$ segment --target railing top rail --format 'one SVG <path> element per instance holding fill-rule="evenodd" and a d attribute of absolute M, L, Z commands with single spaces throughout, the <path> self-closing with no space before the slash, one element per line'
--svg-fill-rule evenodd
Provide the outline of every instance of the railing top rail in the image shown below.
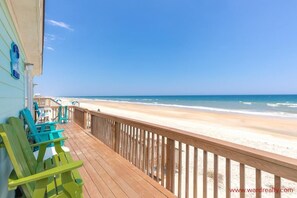
<path fill-rule="evenodd" d="M 164 136 L 173 140 L 179 141 L 207 151 L 211 152 L 220 156 L 225 157 L 238 162 L 251 166 L 261 170 L 269 172 L 274 174 L 291 180 L 297 182 L 297 159 L 292 158 L 284 156 L 237 144 L 201 135 L 189 132 L 182 130 L 159 125 L 137 120 L 114 115 L 93 111 L 89 111 L 91 115 L 104 118 L 113 120 L 117 122 L 129 125 L 148 131 L 152 131 L 157 134 Z"/>
<path fill-rule="evenodd" d="M 86 108 L 75 106 L 71 106 L 74 108 L 80 111 L 85 112 L 90 111 Z"/>
<path fill-rule="evenodd" d="M 48 100 L 52 103 L 55 105 L 50 104 L 50 106 L 59 106 L 60 104 L 56 102 L 53 98 L 47 97 L 34 97 L 34 100 L 40 101 L 41 100 Z"/>

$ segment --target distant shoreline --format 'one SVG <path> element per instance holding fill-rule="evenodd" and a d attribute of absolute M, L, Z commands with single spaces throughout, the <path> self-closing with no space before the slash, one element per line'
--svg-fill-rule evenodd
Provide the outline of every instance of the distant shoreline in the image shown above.
<path fill-rule="evenodd" d="M 117 109 L 118 110 L 129 111 L 129 116 L 134 118 L 133 114 L 142 113 L 149 114 L 153 114 L 157 112 L 160 116 L 164 115 L 170 117 L 179 113 L 184 114 L 182 115 L 189 114 L 184 117 L 178 115 L 173 118 L 184 119 L 196 119 L 205 120 L 204 117 L 213 119 L 217 118 L 222 121 L 217 120 L 215 121 L 224 125 L 228 125 L 228 123 L 223 120 L 231 121 L 229 120 L 235 120 L 231 123 L 233 127 L 235 121 L 237 123 L 236 126 L 245 127 L 252 129 L 259 130 L 266 133 L 270 133 L 279 136 L 290 136 L 297 137 L 297 124 L 295 118 L 290 118 L 274 116 L 257 115 L 251 114 L 229 112 L 219 111 L 213 111 L 204 109 L 188 108 L 181 107 L 168 105 L 169 106 L 163 105 L 147 103 L 145 104 L 133 102 L 119 101 L 113 101 L 97 99 L 68 98 L 64 99 L 71 100 L 78 100 L 81 104 L 81 106 L 87 108 L 91 110 L 103 110 L 106 108 L 108 113 L 111 110 Z M 253 120 L 253 124 L 249 124 L 247 123 Z M 120 113 L 116 113 L 116 115 L 121 115 Z"/>
<path fill-rule="evenodd" d="M 273 97 L 270 95 L 256 95 L 256 103 L 251 97 L 255 97 L 255 95 L 244 95 L 210 96 L 188 96 L 111 96 L 93 96 L 87 97 L 89 96 L 72 97 L 74 100 L 87 99 L 95 101 L 110 102 L 127 103 L 144 105 L 155 106 L 161 106 L 181 108 L 210 112 L 242 114 L 248 115 L 263 116 L 285 118 L 293 119 L 297 119 L 297 95 L 274 95 L 277 97 L 290 97 L 291 102 L 279 100 L 279 98 L 275 101 L 259 101 L 258 97 L 264 96 L 268 98 Z M 228 100 L 225 99 L 221 101 L 217 99 L 221 97 L 227 97 Z M 204 100 L 204 97 L 208 98 L 210 101 Z M 211 101 L 215 98 L 217 101 Z M 224 103 L 228 106 L 224 106 L 223 102 Z M 176 101 L 173 100 L 177 97 Z M 70 98 L 69 96 L 64 98 Z M 197 97 L 193 99 L 193 97 Z"/>

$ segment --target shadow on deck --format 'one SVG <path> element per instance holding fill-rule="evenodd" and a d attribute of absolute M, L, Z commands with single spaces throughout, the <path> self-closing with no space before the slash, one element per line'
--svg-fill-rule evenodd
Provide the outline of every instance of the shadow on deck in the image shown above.
<path fill-rule="evenodd" d="M 84 181 L 84 197 L 159 197 L 175 197 L 173 194 L 164 188 L 140 170 L 100 141 L 73 122 L 67 124 L 59 125 L 59 128 L 65 128 L 64 136 L 69 137 L 64 146 L 69 147 L 71 154 L 73 158 L 82 160 L 84 163 L 83 167 L 79 170 Z"/>

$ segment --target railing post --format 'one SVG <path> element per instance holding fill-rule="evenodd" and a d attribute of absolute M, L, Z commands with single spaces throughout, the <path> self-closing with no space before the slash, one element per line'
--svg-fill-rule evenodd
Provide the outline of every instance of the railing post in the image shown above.
<path fill-rule="evenodd" d="M 73 120 L 73 112 L 74 108 L 70 106 L 69 107 L 68 111 L 69 109 L 69 120 Z"/>
<path fill-rule="evenodd" d="M 44 104 L 45 102 L 44 106 L 50 106 L 50 100 L 47 98 L 46 97 Z"/>
<path fill-rule="evenodd" d="M 84 113 L 83 127 L 85 129 L 87 129 L 88 119 L 88 111 L 86 108 L 83 113 Z"/>
<path fill-rule="evenodd" d="M 120 124 L 119 122 L 115 122 L 114 132 L 114 136 L 112 137 L 114 137 L 113 146 L 114 150 L 118 153 L 119 153 L 119 149 L 120 137 Z"/>
<path fill-rule="evenodd" d="M 174 192 L 175 182 L 175 141 L 171 139 L 167 138 L 166 153 L 166 187 L 169 191 Z"/>
<path fill-rule="evenodd" d="M 91 123 L 90 124 L 91 134 L 95 135 L 94 134 L 94 124 L 95 124 L 93 120 L 94 118 L 92 114 L 90 114 Z"/>

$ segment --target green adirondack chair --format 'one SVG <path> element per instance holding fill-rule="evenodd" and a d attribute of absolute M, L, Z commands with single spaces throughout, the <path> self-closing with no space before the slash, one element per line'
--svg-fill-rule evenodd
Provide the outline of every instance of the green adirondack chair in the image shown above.
<path fill-rule="evenodd" d="M 33 138 L 35 142 L 39 143 L 40 142 L 51 140 L 58 138 L 62 138 L 62 132 L 64 131 L 63 129 L 57 130 L 56 129 L 55 124 L 57 123 L 50 122 L 52 123 L 47 123 L 35 124 L 32 116 L 30 112 L 27 108 L 24 108 L 20 113 L 23 117 L 25 121 L 29 128 L 29 131 L 28 138 Z M 62 141 L 61 144 L 64 145 L 64 141 Z M 53 144 L 52 144 L 48 146 L 53 146 Z"/>
<path fill-rule="evenodd" d="M 58 111 L 58 121 L 60 124 L 65 123 L 67 123 L 69 118 L 68 113 L 68 106 L 59 106 Z M 64 109 L 64 115 L 63 112 L 63 107 Z"/>
<path fill-rule="evenodd" d="M 66 138 L 61 138 L 45 142 L 30 145 L 26 138 L 25 132 L 22 128 L 21 120 L 17 118 L 8 118 L 8 124 L 0 124 L 0 137 L 1 137 L 14 168 L 8 180 L 8 190 L 14 190 L 19 186 L 20 186 L 25 196 L 34 198 L 45 197 L 82 197 L 82 188 L 83 182 L 77 170 L 77 169 L 83 165 L 82 161 L 73 161 L 69 152 L 63 152 L 60 143 L 60 141 Z M 58 154 L 44 161 L 42 159 L 47 145 L 52 143 L 54 143 Z M 40 146 L 40 153 L 36 161 L 31 148 L 35 146 Z"/>

